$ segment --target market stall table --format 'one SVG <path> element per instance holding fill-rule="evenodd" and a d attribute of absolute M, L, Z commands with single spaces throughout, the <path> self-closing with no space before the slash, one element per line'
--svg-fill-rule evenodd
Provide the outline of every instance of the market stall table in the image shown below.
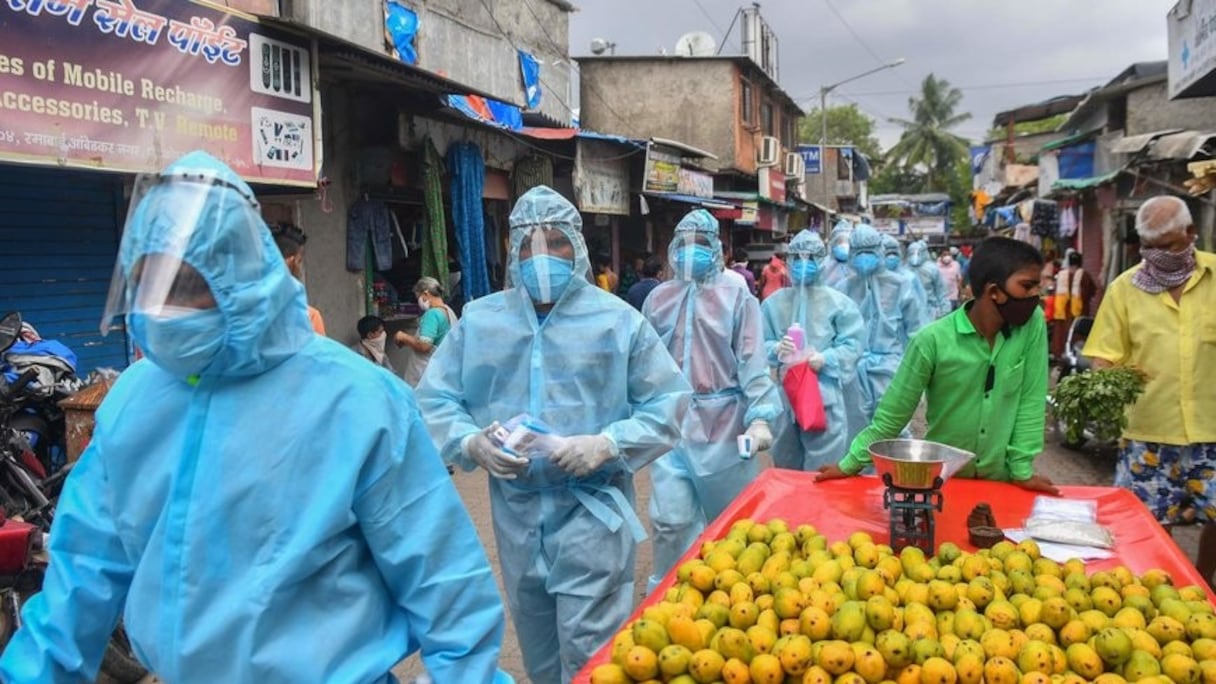
<path fill-rule="evenodd" d="M 780 517 L 792 526 L 809 523 L 830 540 L 843 540 L 856 531 L 868 532 L 879 544 L 888 541 L 889 514 L 883 507 L 883 484 L 875 477 L 855 477 L 814 483 L 815 474 L 774 468 L 766 470 L 712 523 L 680 562 L 697 556 L 702 542 L 725 537 L 734 521 L 746 518 L 762 521 Z M 1086 568 L 1090 573 L 1123 565 L 1138 575 L 1154 567 L 1168 571 L 1177 586 L 1196 585 L 1204 586 L 1210 601 L 1216 602 L 1215 595 L 1185 555 L 1137 498 L 1129 490 L 1107 487 L 1059 487 L 1063 498 L 1096 501 L 1098 521 L 1112 533 L 1115 541 L 1113 559 L 1087 561 Z M 936 515 L 936 545 L 950 540 L 966 551 L 977 550 L 969 544 L 966 517 L 978 503 L 989 503 L 999 526 L 1007 529 L 1021 527 L 1039 494 L 1007 483 L 955 478 L 943 486 L 943 510 Z M 606 644 L 575 677 L 574 683 L 589 683 L 591 672 L 596 666 L 610 661 L 611 644 Z M 628 620 L 638 620 L 643 609 L 658 602 L 675 582 L 674 569 Z"/>

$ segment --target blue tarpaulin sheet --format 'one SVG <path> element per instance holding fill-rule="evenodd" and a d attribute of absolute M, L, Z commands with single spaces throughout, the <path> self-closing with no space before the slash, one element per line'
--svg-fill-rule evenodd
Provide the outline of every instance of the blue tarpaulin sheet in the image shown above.
<path fill-rule="evenodd" d="M 449 94 L 446 98 L 446 104 L 472 119 L 517 132 L 523 128 L 522 112 L 518 107 L 505 103 L 473 96 Z"/>
<path fill-rule="evenodd" d="M 521 74 L 528 109 L 536 109 L 540 106 L 542 94 L 540 82 L 540 65 L 536 58 L 529 53 L 522 50 L 518 50 Z"/>
<path fill-rule="evenodd" d="M 407 64 L 413 65 L 417 64 L 417 54 L 413 45 L 413 41 L 418 32 L 419 24 L 418 16 L 414 11 L 394 0 L 387 4 L 385 27 L 397 51 L 399 59 Z"/>
<path fill-rule="evenodd" d="M 1094 176 L 1094 164 L 1095 142 L 1091 141 L 1082 144 L 1061 148 L 1058 153 L 1059 161 L 1059 179 L 1080 179 Z"/>

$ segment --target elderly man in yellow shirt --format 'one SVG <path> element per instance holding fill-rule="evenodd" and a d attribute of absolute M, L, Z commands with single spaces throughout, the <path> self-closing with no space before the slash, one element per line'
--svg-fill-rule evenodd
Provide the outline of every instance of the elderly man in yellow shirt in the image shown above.
<path fill-rule="evenodd" d="M 1196 566 L 1209 582 L 1216 566 L 1216 372 L 1216 255 L 1195 249 L 1196 232 L 1187 204 L 1175 197 L 1156 197 L 1144 203 L 1137 214 L 1137 230 L 1140 236 L 1142 264 L 1122 274 L 1109 287 L 1084 350 L 1096 367 L 1129 366 L 1143 370 L 1149 376 L 1145 392 L 1128 411 L 1128 425 L 1116 471 L 1115 485 L 1131 489 L 1165 526 L 1201 520 L 1205 523 Z"/>

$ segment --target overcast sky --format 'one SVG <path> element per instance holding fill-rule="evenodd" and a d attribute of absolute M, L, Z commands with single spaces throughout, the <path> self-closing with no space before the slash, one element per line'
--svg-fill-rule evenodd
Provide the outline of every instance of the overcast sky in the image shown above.
<path fill-rule="evenodd" d="M 878 134 L 885 148 L 897 141 L 900 129 L 885 120 L 891 117 L 908 118 L 908 98 L 929 72 L 946 79 L 965 93 L 962 108 L 974 116 L 955 131 L 974 140 L 982 137 L 997 112 L 1059 95 L 1079 93 L 1108 80 L 1132 63 L 1167 58 L 1166 14 L 1176 0 L 766 0 L 761 3 L 764 18 L 777 32 L 780 48 L 780 83 L 806 110 L 818 105 L 818 89 L 903 56 L 907 63 L 840 87 L 831 97 L 829 105 L 853 102 L 878 121 Z M 616 54 L 657 54 L 664 46 L 670 53 L 677 39 L 685 32 L 702 29 L 720 39 L 742 3 L 737 0 L 574 0 L 580 8 L 570 20 L 570 51 L 573 56 L 587 55 L 592 38 L 603 38 L 617 43 Z M 738 24 L 726 39 L 723 53 L 740 53 Z"/>

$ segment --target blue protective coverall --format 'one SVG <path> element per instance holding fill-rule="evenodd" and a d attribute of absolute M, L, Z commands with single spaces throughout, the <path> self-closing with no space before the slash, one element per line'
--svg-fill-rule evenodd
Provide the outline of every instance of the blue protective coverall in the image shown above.
<path fill-rule="evenodd" d="M 768 362 L 774 366 L 780 365 L 775 348 L 795 321 L 804 329 L 807 346 L 816 349 L 824 356 L 824 364 L 818 374 L 827 420 L 827 430 L 823 432 L 803 432 L 795 422 L 784 390 L 779 391 L 785 407 L 775 434 L 772 458 L 777 467 L 811 471 L 837 462 L 847 450 L 849 430 L 845 393 L 850 388 L 856 393 L 856 364 L 862 350 L 863 326 L 860 313 L 855 303 L 845 295 L 822 283 L 821 271 L 815 278 L 801 282 L 794 280 L 792 287 L 783 289 L 763 302 L 761 309 Z M 810 260 L 820 267 L 829 259 L 822 239 L 813 231 L 803 230 L 790 242 L 788 254 L 792 276 L 796 260 Z"/>
<path fill-rule="evenodd" d="M 827 286 L 835 287 L 852 273 L 847 260 L 853 226 L 851 222 L 842 219 L 835 224 L 828 238 L 827 251 L 822 270 L 821 282 Z"/>
<path fill-rule="evenodd" d="M 484 550 L 422 422 L 410 390 L 399 380 L 310 328 L 303 287 L 289 272 L 257 212 L 232 210 L 254 194 L 231 170 L 209 155 L 194 151 L 168 167 L 164 174 L 211 172 L 228 185 L 211 186 L 198 228 L 176 255 L 203 275 L 226 322 L 224 345 L 206 371 L 188 381 L 144 358 L 122 373 L 97 413 L 95 435 L 65 484 L 50 541 L 50 562 L 43 589 L 23 607 L 24 624 L 0 659 L 0 680 L 12 683 L 93 681 L 119 614 L 139 660 L 166 682 L 390 682 L 392 666 L 421 648 L 423 662 L 437 682 L 511 682 L 496 666 L 503 633 L 503 609 Z M 125 273 L 145 254 L 174 252 L 161 236 L 177 217 L 143 210 L 143 201 L 125 228 L 119 259 Z M 175 187 L 162 181 L 145 199 Z"/>
<path fill-rule="evenodd" d="M 922 324 L 935 320 L 935 316 L 929 306 L 927 294 L 919 278 L 904 262 L 904 250 L 899 241 L 893 236 L 884 234 L 882 238 L 883 264 L 887 269 L 909 282 L 912 286 L 915 297 L 920 308 L 920 317 L 923 322 Z"/>
<path fill-rule="evenodd" d="M 945 296 L 945 286 L 935 260 L 930 258 L 927 244 L 921 239 L 910 244 L 907 250 L 907 265 L 917 276 L 925 292 L 928 308 L 927 323 L 940 317 L 949 312 L 949 304 Z"/>
<path fill-rule="evenodd" d="M 559 228 L 574 247 L 574 275 L 542 322 L 524 286 L 485 296 L 467 305 L 462 319 L 437 350 L 419 388 L 419 399 L 430 430 L 445 459 L 470 471 L 475 465 L 460 446 L 466 437 L 526 411 L 561 435 L 604 434 L 619 448 L 620 457 L 582 479 L 571 476 L 543 457 L 533 459 L 524 473 L 514 480 L 489 478 L 495 532 L 504 582 L 526 669 L 533 682 L 568 682 L 592 654 L 612 638 L 632 611 L 636 546 L 646 535 L 634 511 L 633 474 L 675 446 L 689 398 L 689 386 L 653 328 L 632 305 L 586 281 L 590 266 L 581 231 L 581 217 L 573 205 L 548 187 L 540 186 L 522 195 L 512 211 L 509 270 L 512 283 L 521 283 L 520 246 L 535 228 Z"/>
<path fill-rule="evenodd" d="M 718 221 L 706 210 L 694 210 L 677 225 L 669 251 L 670 264 L 678 264 L 687 258 L 680 251 L 709 247 L 714 259 L 707 273 L 680 275 L 684 269 L 676 268 L 678 278 L 659 285 L 646 300 L 643 311 L 693 387 L 692 402 L 682 424 L 682 440 L 677 448 L 651 465 L 652 495 L 648 506 L 654 531 L 654 568 L 649 587 L 651 591 L 701 533 L 760 471 L 755 459 L 740 459 L 736 438 L 757 420 L 773 424 L 782 412 L 781 400 L 769 371 L 757 299 L 734 279 L 726 276 Z"/>
<path fill-rule="evenodd" d="M 872 419 L 878 403 L 898 368 L 908 340 L 925 322 L 911 281 L 887 270 L 882 266 L 881 235 L 872 226 L 861 224 L 854 229 L 850 238 L 850 263 L 854 272 L 837 286 L 858 305 L 864 322 L 863 353 L 858 363 L 858 374 L 861 404 L 853 402 L 851 407 L 855 415 L 850 415 L 850 433 L 859 433 Z M 867 261 L 878 264 L 873 270 L 867 268 Z"/>

